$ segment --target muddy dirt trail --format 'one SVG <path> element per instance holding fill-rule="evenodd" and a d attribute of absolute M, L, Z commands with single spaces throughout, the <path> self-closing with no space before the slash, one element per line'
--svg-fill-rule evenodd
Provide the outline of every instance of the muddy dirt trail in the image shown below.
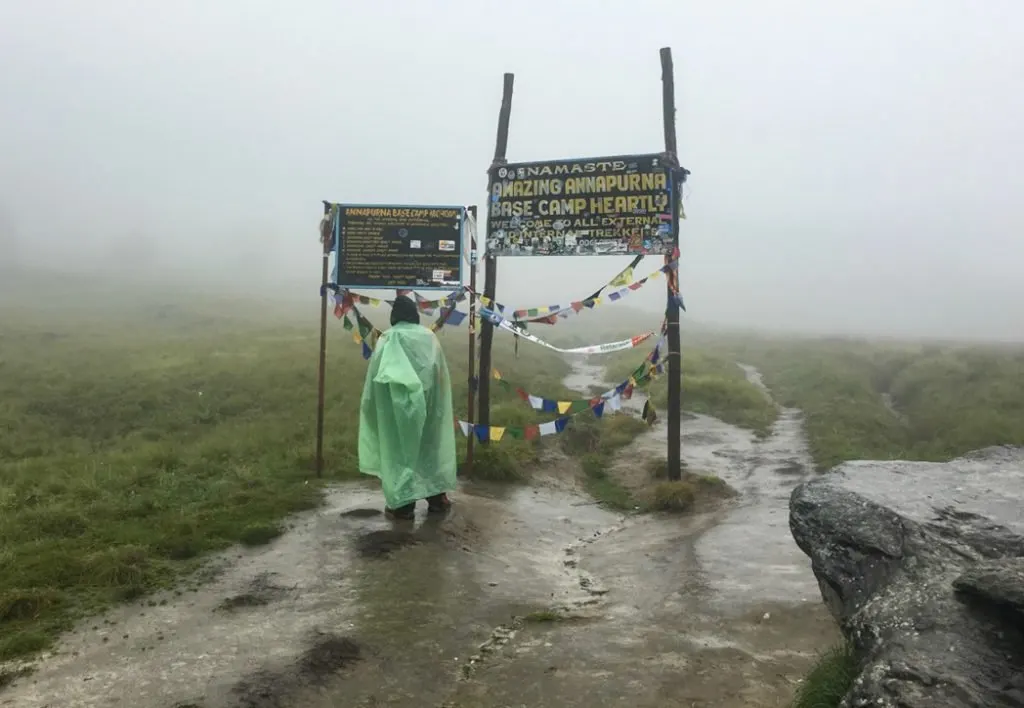
<path fill-rule="evenodd" d="M 132 706 L 136 708 L 307 708 L 349 706 L 496 708 L 527 706 L 785 706 L 818 652 L 838 637 L 823 608 L 809 566 L 788 535 L 786 502 L 790 488 L 811 470 L 796 411 L 784 411 L 770 438 L 756 442 L 749 433 L 701 415 L 684 420 L 683 454 L 691 468 L 716 473 L 741 492 L 736 501 L 713 512 L 680 517 L 617 515 L 599 508 L 577 490 L 569 461 L 553 459 L 532 487 L 509 488 L 463 485 L 450 516 L 397 526 L 382 519 L 378 492 L 363 484 L 334 488 L 322 509 L 296 518 L 290 532 L 264 550 L 236 551 L 215 560 L 207 582 L 181 595 L 169 593 L 141 606 L 126 606 L 83 624 L 32 674 L 0 692 L 0 705 L 33 708 Z M 627 475 L 664 450 L 664 428 L 656 425 L 616 461 L 616 473 Z M 601 369 L 580 363 L 567 383 L 582 391 L 600 382 Z"/>

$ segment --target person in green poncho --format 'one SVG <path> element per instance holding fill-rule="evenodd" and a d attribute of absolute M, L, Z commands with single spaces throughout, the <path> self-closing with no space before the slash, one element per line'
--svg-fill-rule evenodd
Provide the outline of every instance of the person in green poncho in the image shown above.
<path fill-rule="evenodd" d="M 386 504 L 385 513 L 390 519 L 414 519 L 416 501 L 427 499 L 429 513 L 445 513 L 452 505 L 446 494 L 456 488 L 456 468 L 457 462 L 450 377 L 445 355 L 435 334 L 421 325 L 418 307 L 410 298 L 400 295 L 395 299 L 391 315 L 391 326 L 379 339 L 370 360 L 361 401 L 358 451 L 360 472 L 380 478 Z"/>

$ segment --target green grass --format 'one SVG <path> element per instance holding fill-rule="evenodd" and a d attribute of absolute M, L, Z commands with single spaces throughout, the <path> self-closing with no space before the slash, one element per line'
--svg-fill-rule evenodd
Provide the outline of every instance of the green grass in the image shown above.
<path fill-rule="evenodd" d="M 668 479 L 668 463 L 665 458 L 649 460 L 646 464 L 648 476 L 655 483 L 647 495 L 646 510 L 668 512 L 687 512 L 724 499 L 735 497 L 737 492 L 722 479 L 714 475 L 696 472 L 688 469 L 686 463 L 682 462 L 681 479 L 673 481 Z"/>
<path fill-rule="evenodd" d="M 536 459 L 535 447 L 518 441 L 503 441 L 482 446 L 478 441 L 474 448 L 474 459 L 472 469 L 467 468 L 464 454 L 460 457 L 461 475 L 466 478 L 490 482 L 511 483 L 527 483 L 531 477 L 531 468 Z"/>
<path fill-rule="evenodd" d="M 291 513 L 315 507 L 322 499 L 322 484 L 357 477 L 358 404 L 366 365 L 349 333 L 331 321 L 326 384 L 325 477 L 319 481 L 313 473 L 318 334 L 315 303 L 304 322 L 240 303 L 221 309 L 195 303 L 157 308 L 144 312 L 122 305 L 115 316 L 101 303 L 68 311 L 0 310 L 0 594 L 0 661 L 42 650 L 79 617 L 171 585 L 197 568 L 204 555 L 235 543 L 256 546 L 271 542 L 283 532 L 282 520 Z M 496 339 L 495 362 L 505 376 L 541 395 L 564 396 L 561 379 L 568 367 L 557 355 L 535 347 L 523 348 L 516 359 L 508 343 Z M 521 479 L 536 460 L 536 443 L 505 439 L 478 456 L 482 476 Z M 449 356 L 457 416 L 465 413 L 468 389 L 465 328 L 451 329 L 440 335 Z M 496 425 L 535 422 L 538 416 L 513 393 L 494 386 L 492 419 Z"/>
<path fill-rule="evenodd" d="M 1024 348 L 1006 346 L 875 343 L 853 340 L 762 340 L 722 342 L 717 351 L 759 367 L 779 403 L 803 410 L 811 453 L 820 469 L 828 469 L 841 462 L 854 459 L 913 459 L 943 461 L 982 447 L 1001 444 L 1024 445 Z M 888 395 L 895 410 L 885 404 Z"/>
<path fill-rule="evenodd" d="M 695 348 L 684 348 L 682 354 L 682 408 L 687 411 L 713 416 L 729 423 L 752 430 L 760 437 L 767 436 L 777 417 L 777 409 L 763 391 L 748 381 L 743 371 L 728 357 Z M 625 381 L 641 362 L 649 347 L 611 356 L 607 375 L 610 383 L 615 384 Z M 642 388 L 658 410 L 664 411 L 668 404 L 667 378 L 663 375 Z M 662 346 L 663 361 L 667 351 L 667 347 Z"/>
<path fill-rule="evenodd" d="M 640 434 L 646 431 L 647 425 L 638 419 L 626 414 L 609 415 L 601 419 L 585 414 L 576 418 L 571 425 L 562 435 L 562 445 L 568 453 L 580 459 L 587 492 L 599 503 L 617 510 L 631 510 L 637 506 L 637 501 L 629 491 L 608 474 L 607 470 L 615 453 L 630 443 Z"/>
<path fill-rule="evenodd" d="M 823 654 L 798 689 L 791 708 L 837 708 L 844 697 L 852 686 L 858 671 L 857 661 L 851 646 L 842 644 Z"/>
<path fill-rule="evenodd" d="M 679 481 L 661 481 L 652 488 L 649 508 L 654 511 L 673 512 L 688 512 L 706 503 L 733 497 L 737 494 L 725 481 L 713 475 L 691 474 L 684 474 Z"/>
<path fill-rule="evenodd" d="M 258 524 L 249 525 L 242 530 L 238 541 L 243 545 L 251 547 L 264 545 L 269 543 L 284 533 L 284 529 L 281 524 L 274 522 Z"/>

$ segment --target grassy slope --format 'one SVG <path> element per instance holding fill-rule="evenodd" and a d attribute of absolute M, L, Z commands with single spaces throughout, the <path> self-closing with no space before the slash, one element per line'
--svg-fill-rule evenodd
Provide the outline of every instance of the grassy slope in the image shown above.
<path fill-rule="evenodd" d="M 845 460 L 867 458 L 945 460 L 978 448 L 996 444 L 1024 444 L 1024 346 L 1009 346 L 867 341 L 850 338 L 790 338 L 714 333 L 692 325 L 683 319 L 683 408 L 709 414 L 765 434 L 776 417 L 775 410 L 745 378 L 734 362 L 753 364 L 761 370 L 776 402 L 804 410 L 810 447 L 820 469 L 827 469 Z M 656 327 L 661 316 L 629 311 L 626 324 L 621 316 L 603 328 L 593 312 L 579 315 L 581 323 L 587 318 L 586 336 L 595 341 L 605 341 Z M 624 379 L 636 365 L 636 351 L 608 356 L 610 380 Z M 668 403 L 664 378 L 652 385 L 652 399 L 660 409 Z M 895 410 L 886 405 L 887 396 Z"/>
<path fill-rule="evenodd" d="M 318 504 L 320 485 L 311 473 L 316 395 L 317 330 L 315 316 L 305 324 L 267 314 L 265 320 L 247 320 L 236 303 L 231 309 L 192 310 L 174 307 L 141 314 L 125 307 L 114 320 L 90 316 L 90 308 L 45 314 L 0 310 L 0 571 L 0 660 L 41 649 L 78 614 L 164 586 L 194 567 L 199 554 L 236 542 L 263 543 L 277 535 L 285 515 Z M 349 334 L 332 321 L 330 333 L 325 442 L 326 481 L 357 476 L 357 410 L 365 364 Z M 533 346 L 514 359 L 504 342 L 495 347 L 495 362 L 507 376 L 543 395 L 564 396 L 560 380 L 567 367 L 557 356 Z M 457 414 L 464 413 L 467 401 L 466 330 L 460 327 L 441 336 L 450 357 Z M 487 454 L 477 467 L 486 476 L 489 466 L 513 473 L 534 459 L 535 445 L 507 439 Z M 508 424 L 534 422 L 538 417 L 512 394 L 496 389 L 492 420 Z"/>
<path fill-rule="evenodd" d="M 806 415 L 805 425 L 814 458 L 822 470 L 849 459 L 904 459 L 947 460 L 974 449 L 997 444 L 1024 444 L 1024 347 L 875 343 L 850 340 L 747 340 L 711 345 L 761 369 L 776 398 L 784 405 L 800 408 Z M 885 395 L 890 397 L 892 409 L 886 404 Z"/>
<path fill-rule="evenodd" d="M 683 325 L 683 408 L 709 414 L 765 435 L 778 414 L 773 405 L 744 376 L 734 362 L 752 363 L 761 370 L 776 402 L 803 410 L 810 449 L 820 470 L 853 458 L 946 460 L 977 448 L 999 444 L 1024 444 L 1024 347 L 880 342 L 851 339 L 801 339 L 713 334 Z M 573 344 L 605 342 L 656 328 L 660 315 L 622 310 L 629 316 L 604 318 L 588 311 L 555 328 L 534 326 L 536 333 Z M 610 382 L 623 381 L 650 349 L 644 347 L 600 358 L 608 364 Z M 668 402 L 664 377 L 654 382 L 649 392 L 655 405 L 662 410 Z"/>

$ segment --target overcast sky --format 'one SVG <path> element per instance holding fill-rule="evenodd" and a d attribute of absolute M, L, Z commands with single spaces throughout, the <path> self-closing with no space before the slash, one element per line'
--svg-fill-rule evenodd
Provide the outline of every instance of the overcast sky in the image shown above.
<path fill-rule="evenodd" d="M 321 201 L 484 204 L 504 71 L 516 73 L 508 158 L 512 161 L 652 152 L 663 149 L 659 47 L 672 46 L 676 65 L 680 159 L 691 171 L 682 230 L 682 286 L 692 317 L 718 324 L 888 333 L 1024 338 L 1024 136 L 1024 3 L 1019 0 L 761 0 L 576 2 L 567 0 L 472 1 L 152 0 L 0 0 L 0 234 L 7 262 L 57 258 L 63 266 L 84 271 L 149 255 L 163 268 L 250 275 L 315 296 L 320 273 L 316 231 Z M 499 298 L 516 307 L 562 302 L 587 295 L 623 266 L 621 258 L 506 258 L 500 265 Z M 651 307 L 660 295 L 652 292 L 633 296 Z"/>

